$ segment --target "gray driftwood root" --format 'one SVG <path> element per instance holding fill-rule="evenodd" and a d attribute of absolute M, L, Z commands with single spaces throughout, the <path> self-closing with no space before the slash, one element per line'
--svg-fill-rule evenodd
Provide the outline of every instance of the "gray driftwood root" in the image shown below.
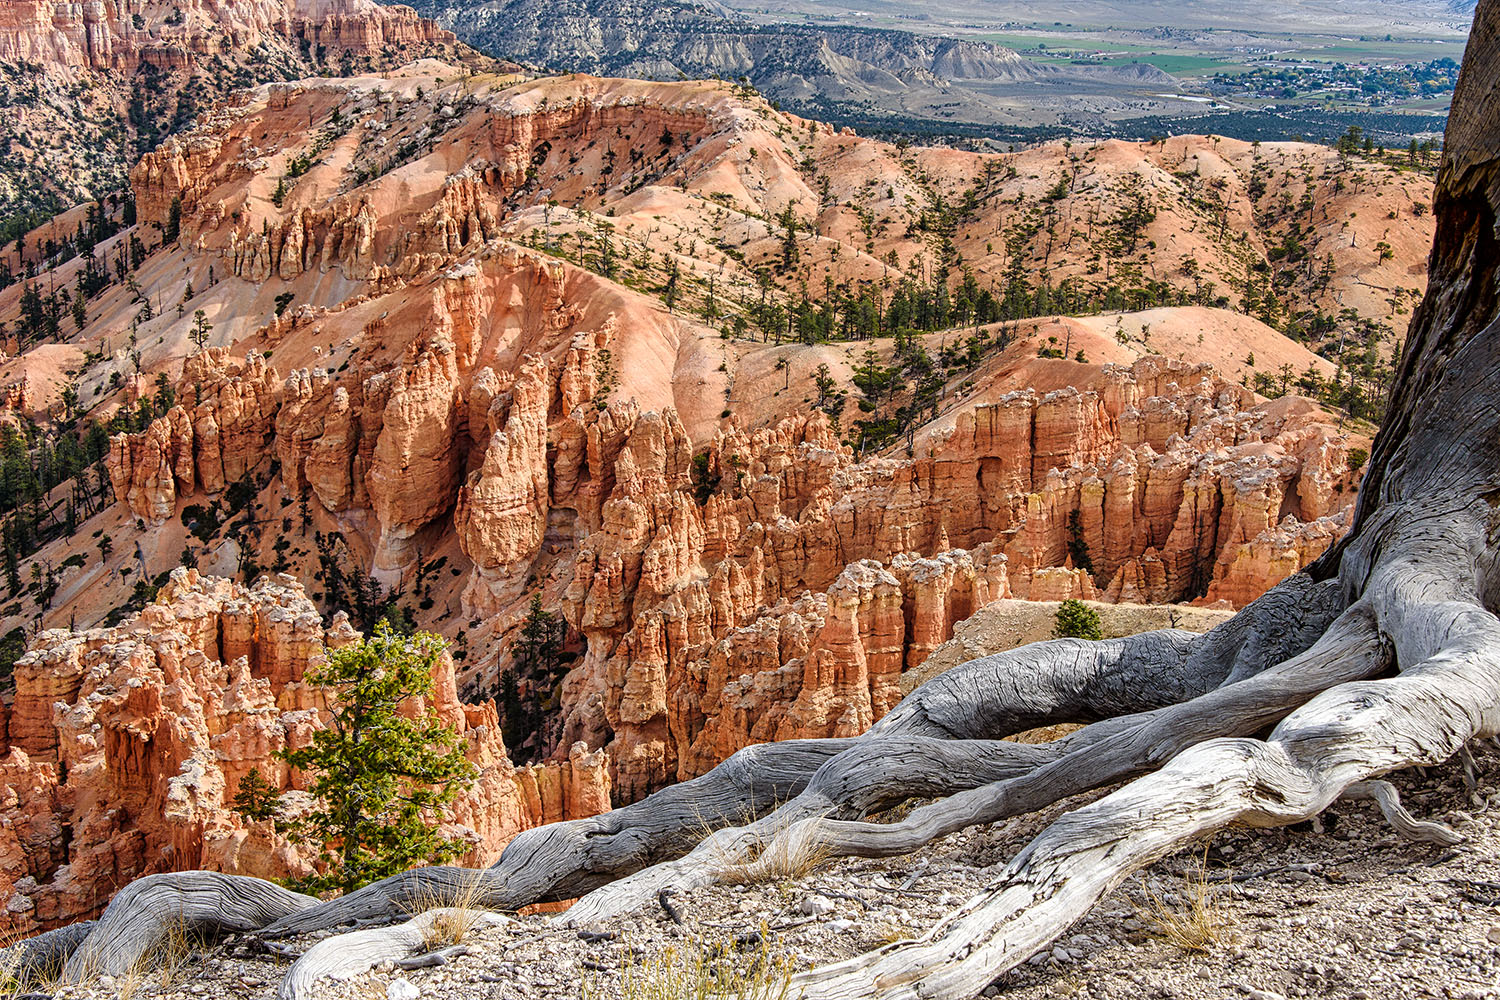
<path fill-rule="evenodd" d="M 383 962 L 397 963 L 424 952 L 430 955 L 453 955 L 457 944 L 450 944 L 438 950 L 427 950 L 437 932 L 434 926 L 446 920 L 466 929 L 478 926 L 503 925 L 505 918 L 497 914 L 456 907 L 443 907 L 425 911 L 405 922 L 391 926 L 350 932 L 325 939 L 314 945 L 298 959 L 284 977 L 279 989 L 279 1000 L 308 1000 L 318 995 L 317 983 L 324 978 L 345 978 L 366 971 Z"/>
<path fill-rule="evenodd" d="M 67 959 L 93 930 L 96 920 L 86 920 L 50 930 L 20 941 L 0 951 L 0 973 L 15 980 L 16 989 L 23 991 L 36 984 L 49 982 L 59 977 Z"/>
<path fill-rule="evenodd" d="M 139 966 L 154 950 L 178 940 L 258 929 L 285 915 L 313 906 L 318 900 L 260 879 L 205 871 L 191 871 L 147 876 L 129 883 L 116 894 L 89 935 L 69 956 L 64 967 L 64 982 L 79 983 L 101 975 L 119 975 Z"/>

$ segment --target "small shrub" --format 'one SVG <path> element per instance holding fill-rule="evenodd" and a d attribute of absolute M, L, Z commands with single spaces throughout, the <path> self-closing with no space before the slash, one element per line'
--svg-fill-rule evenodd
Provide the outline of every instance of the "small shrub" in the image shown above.
<path fill-rule="evenodd" d="M 1100 619 L 1098 613 L 1077 599 L 1070 599 L 1063 602 L 1057 610 L 1055 619 L 1054 636 L 1060 638 L 1076 638 L 1092 640 L 1099 640 L 1103 638 Z"/>

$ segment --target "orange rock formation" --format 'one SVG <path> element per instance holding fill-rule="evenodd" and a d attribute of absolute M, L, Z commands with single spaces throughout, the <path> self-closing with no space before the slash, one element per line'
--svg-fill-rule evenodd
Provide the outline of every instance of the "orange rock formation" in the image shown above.
<path fill-rule="evenodd" d="M 93 3 L 63 3 L 52 0 L 34 0 L 0 7 L 0 62 L 31 62 L 54 74 L 105 69 L 129 74 L 144 62 L 163 70 L 181 69 L 197 58 L 218 52 L 220 34 L 237 53 L 254 48 L 266 34 L 301 40 L 340 51 L 375 54 L 384 46 L 403 46 L 455 41 L 452 34 L 419 17 L 411 7 L 379 5 L 368 0 L 182 0 L 173 11 L 111 0 Z"/>
<path fill-rule="evenodd" d="M 900 677 L 974 608 L 997 597 L 1246 602 L 1336 537 L 1354 482 L 1347 441 L 1315 405 L 1289 397 L 1267 403 L 1234 383 L 1283 366 L 1329 379 L 1333 364 L 1256 320 L 1217 308 L 1196 286 L 1242 277 L 1247 253 L 1272 253 L 1253 221 L 1281 191 L 1316 186 L 1306 245 L 1318 255 L 1388 237 L 1397 259 L 1366 252 L 1322 288 L 1287 294 L 1308 308 L 1360 287 L 1423 281 L 1403 247 L 1430 241 L 1424 178 L 1374 164 L 1356 216 L 1332 150 L 1181 137 L 1164 144 L 1104 143 L 994 156 L 938 148 L 906 151 L 789 117 L 720 83 L 498 78 L 426 63 L 390 75 L 263 85 L 145 157 L 132 172 L 139 226 L 153 249 L 135 274 L 150 315 L 123 285 L 96 295 L 78 341 L 100 357 L 80 371 L 80 398 L 131 405 L 164 374 L 177 404 L 140 432 L 115 437 L 108 462 L 116 552 L 64 571 L 54 617 L 82 607 L 82 580 L 129 594 L 122 563 L 138 556 L 148 578 L 178 563 L 185 510 L 252 476 L 264 516 L 187 553 L 226 565 L 251 536 L 298 500 L 386 587 L 408 586 L 441 558 L 443 586 L 415 613 L 467 647 L 459 683 L 491 692 L 533 592 L 567 616 L 572 666 L 543 749 L 559 758 L 576 742 L 607 748 L 622 799 L 705 769 L 749 740 L 858 731 L 891 707 Z M 953 240 L 981 285 L 1001 281 L 1008 267 L 1086 282 L 1097 254 L 1175 286 L 1163 300 L 1208 302 L 1137 314 L 1049 319 L 920 335 L 942 381 L 941 414 L 903 446 L 858 461 L 841 439 L 859 415 L 851 398 L 835 422 L 811 411 L 816 370 L 848 388 L 854 344 L 763 342 L 772 334 L 734 323 L 763 292 L 754 277 L 779 258 L 785 233 L 775 221 L 790 205 L 808 288 L 874 292 L 924 267 L 923 215 L 973 201 Z M 1157 214 L 1134 241 L 1049 237 L 1015 206 L 1041 204 L 1064 159 L 1077 182 L 1046 217 L 1103 225 L 1150 187 Z M 116 392 L 125 329 L 133 329 L 142 371 Z M 1227 194 L 1219 214 L 1189 196 L 1201 174 Z M 198 308 L 213 328 L 203 352 L 188 337 Z M 157 244 L 176 203 L 182 211 L 178 240 Z M 682 294 L 671 307 L 655 293 L 674 275 Z M 1218 370 L 1157 355 L 1214 356 Z M 961 337 L 979 360 L 949 363 Z M 862 342 L 889 361 L 890 337 Z M 4 316 L 20 292 L 2 291 Z"/>
<path fill-rule="evenodd" d="M 1306 401 L 1261 402 L 1207 368 L 1153 359 L 1101 369 L 1093 385 L 1047 392 L 1020 391 L 960 412 L 949 430 L 926 437 L 915 457 L 855 460 L 821 413 L 752 432 L 730 426 L 696 449 L 674 409 L 645 413 L 633 400 L 596 405 L 590 384 L 601 342 L 580 337 L 552 363 L 534 357 L 503 377 L 487 367 L 463 372 L 446 340 L 427 345 L 401 370 L 339 381 L 324 371 L 280 377 L 259 358 L 234 363 L 219 349 L 195 356 L 184 371 L 177 396 L 200 399 L 192 416 L 178 406 L 141 433 L 114 438 L 109 464 L 116 497 L 144 519 L 170 517 L 180 494 L 221 490 L 274 448 L 288 492 L 308 487 L 329 512 L 347 517 L 364 509 L 376 530 L 375 565 L 400 580 L 407 540 L 448 518 L 472 566 L 462 595 L 465 616 L 513 621 L 532 577 L 565 583 L 564 614 L 586 641 L 586 654 L 564 686 L 561 746 L 609 746 L 618 792 L 627 800 L 669 781 L 697 775 L 750 741 L 858 733 L 896 703 L 901 669 L 916 665 L 976 607 L 1003 596 L 1055 600 L 1074 596 L 1156 603 L 1194 598 L 1243 602 L 1316 556 L 1337 535 L 1353 486 L 1345 440 Z M 499 657 L 482 663 L 492 683 Z"/>
<path fill-rule="evenodd" d="M 230 808 L 240 781 L 253 767 L 296 800 L 307 779 L 273 758 L 275 750 L 306 745 L 327 710 L 322 692 L 302 679 L 309 665 L 357 636 L 341 614 L 326 624 L 296 582 L 263 577 L 252 589 L 178 568 L 153 604 L 122 626 L 81 631 L 45 630 L 15 666 L 16 690 L 0 772 L 0 890 L 10 922 L 24 930 L 64 923 L 96 913 L 120 884 L 154 871 L 201 868 L 273 877 L 300 872 L 308 864 L 303 850 L 263 823 L 247 823 Z M 467 755 L 480 771 L 443 818 L 474 845 L 470 862 L 486 863 L 519 831 L 553 820 L 594 814 L 610 807 L 605 755 L 578 747 L 558 763 L 516 769 L 506 756 L 493 703 L 465 704 L 458 699 L 452 661 L 444 654 L 434 669 L 432 709 L 461 736 Z"/>

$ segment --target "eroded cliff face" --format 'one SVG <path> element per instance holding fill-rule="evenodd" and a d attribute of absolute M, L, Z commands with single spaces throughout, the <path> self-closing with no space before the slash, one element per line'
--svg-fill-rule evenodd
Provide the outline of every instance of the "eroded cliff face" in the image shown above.
<path fill-rule="evenodd" d="M 293 579 L 264 577 L 251 588 L 179 568 L 152 604 L 122 626 L 83 631 L 47 630 L 15 664 L 15 699 L 9 711 L 6 753 L 0 760 L 0 886 L 10 923 L 23 930 L 54 926 L 95 914 L 119 885 L 150 872 L 196 868 L 279 878 L 307 871 L 309 851 L 263 823 L 248 822 L 230 807 L 241 780 L 254 768 L 284 792 L 291 808 L 306 799 L 307 777 L 274 758 L 275 751 L 306 745 L 326 717 L 325 693 L 303 677 L 330 650 L 358 638 L 342 614 L 326 623 Z M 610 807 L 605 755 L 579 747 L 558 763 L 516 768 L 507 757 L 493 703 L 465 704 L 458 697 L 451 658 L 444 654 L 434 668 L 431 705 L 409 705 L 410 711 L 433 711 L 460 736 L 465 753 L 479 771 L 441 818 L 453 833 L 472 843 L 471 863 L 488 863 L 517 832 L 542 823 L 596 813 Z"/>
<path fill-rule="evenodd" d="M 1354 482 L 1349 443 L 1320 408 L 1291 396 L 1268 403 L 1209 366 L 1168 360 L 1154 352 L 1285 363 L 1329 378 L 1332 365 L 1255 320 L 1207 307 L 988 326 L 956 348 L 954 331 L 918 335 L 944 380 L 940 414 L 903 446 L 858 461 L 844 442 L 858 407 L 815 409 L 818 370 L 847 391 L 854 366 L 847 343 L 765 344 L 721 316 L 713 327 L 696 318 L 766 296 L 751 276 L 780 253 L 783 235 L 768 221 L 791 207 L 800 253 L 857 289 L 921 252 L 912 206 L 960 196 L 959 180 L 997 166 L 964 255 L 981 274 L 1002 264 L 980 231 L 1030 189 L 1007 169 L 1030 160 L 931 150 L 914 153 L 931 186 L 910 177 L 900 151 L 792 118 L 716 83 L 476 78 L 431 65 L 390 76 L 266 85 L 144 158 L 131 176 L 146 235 L 182 216 L 177 241 L 160 245 L 142 268 L 143 291 L 183 307 L 178 318 L 112 290 L 80 339 L 119 354 L 118 335 L 134 321 L 143 370 L 114 401 L 105 364 L 88 371 L 80 390 L 133 408 L 162 375 L 176 402 L 145 428 L 113 439 L 107 465 L 121 534 L 134 540 L 148 578 L 184 558 L 233 571 L 235 553 L 261 567 L 284 555 L 321 602 L 332 588 L 304 538 L 343 538 L 349 560 L 455 641 L 463 690 L 495 693 L 532 595 L 566 618 L 569 673 L 557 691 L 526 691 L 548 705 L 548 725 L 523 748 L 559 761 L 575 742 L 609 750 L 614 793 L 623 800 L 704 770 L 752 740 L 857 733 L 891 708 L 907 671 L 976 607 L 1000 597 L 1244 603 L 1318 554 L 1339 532 Z M 1168 151 L 1102 143 L 1083 160 L 1101 181 L 1077 186 L 1078 212 L 1105 212 L 1117 194 L 1110 172 L 1183 161 L 1218 145 L 1204 141 Z M 889 199 L 892 225 L 863 227 L 851 212 L 872 191 Z M 119 586 L 128 546 L 118 545 L 99 586 Z M 189 339 L 196 308 L 212 326 L 206 351 Z M 1278 158 L 1309 165 L 1326 152 L 1287 147 Z M 884 361 L 889 337 L 867 342 Z M 1224 146 L 1234 162 L 1260 154 Z"/>
<path fill-rule="evenodd" d="M 554 475 L 553 510 L 566 507 L 577 518 L 579 542 L 563 609 L 588 642 L 584 660 L 566 679 L 564 737 L 610 747 L 619 795 L 633 798 L 665 783 L 701 774 L 742 746 L 763 740 L 858 734 L 897 702 L 901 671 L 916 666 L 977 607 L 1005 596 L 1053 601 L 1073 597 L 1158 603 L 1188 600 L 1208 588 L 1208 600 L 1252 596 L 1243 583 L 1256 571 L 1266 586 L 1312 559 L 1338 534 L 1354 487 L 1343 440 L 1307 405 L 1266 405 L 1206 369 L 1148 359 L 1129 369 L 1105 368 L 1095 388 L 1013 393 L 964 414 L 916 458 L 854 461 L 821 415 L 788 420 L 765 432 L 724 431 L 696 457 L 673 414 L 641 414 L 613 405 L 559 431 L 560 439 L 583 437 L 590 488 L 559 492 L 577 474 Z M 1073 553 L 1088 554 L 1091 570 L 1075 565 Z"/>
<path fill-rule="evenodd" d="M 180 0 L 176 2 L 26 0 L 0 5 L 0 63 L 26 68 L 27 89 L 0 94 L 0 135 L 9 154 L 0 175 L 0 209 L 7 216 L 44 205 L 54 196 L 64 206 L 114 193 L 139 154 L 240 89 L 260 82 L 320 75 L 335 67 L 346 73 L 387 70 L 424 56 L 444 55 L 489 64 L 411 8 L 362 0 Z"/>
<path fill-rule="evenodd" d="M 6 5 L 0 16 L 0 61 L 36 63 L 47 74 L 72 75 L 95 69 L 130 74 L 145 62 L 160 70 L 180 70 L 199 59 L 224 51 L 247 52 L 271 35 L 279 40 L 300 40 L 361 55 L 378 55 L 383 47 L 404 47 L 455 41 L 454 36 L 421 17 L 410 7 L 380 5 L 367 0 L 186 0 L 170 5 L 108 1 L 83 3 L 33 0 Z"/>
<path fill-rule="evenodd" d="M 742 746 L 762 740 L 857 734 L 896 704 L 902 670 L 917 666 L 972 610 L 998 598 L 1245 602 L 1315 557 L 1339 534 L 1354 487 L 1346 442 L 1306 400 L 1262 401 L 1209 369 L 1155 358 L 1101 369 L 1091 384 L 1049 392 L 1019 391 L 964 409 L 912 457 L 855 459 L 820 412 L 749 432 L 731 422 L 708 441 L 695 445 L 675 411 L 596 397 L 601 355 L 614 340 L 580 333 L 550 360 L 531 356 L 512 372 L 463 367 L 448 341 L 427 344 L 394 372 L 296 372 L 282 379 L 258 357 L 236 362 L 218 349 L 194 356 L 177 387 L 178 398 L 199 400 L 191 414 L 181 405 L 140 433 L 115 437 L 109 463 L 116 498 L 144 519 L 171 517 L 183 495 L 213 493 L 276 455 L 286 495 L 309 491 L 330 514 L 371 527 L 374 570 L 399 583 L 411 558 L 407 541 L 433 529 L 454 534 L 468 563 L 460 614 L 497 640 L 515 627 L 533 590 L 555 594 L 584 651 L 562 687 L 557 750 L 579 743 L 609 748 L 616 792 L 624 800 L 705 771 Z M 466 666 L 469 683 L 492 691 L 509 643 L 494 642 Z"/>

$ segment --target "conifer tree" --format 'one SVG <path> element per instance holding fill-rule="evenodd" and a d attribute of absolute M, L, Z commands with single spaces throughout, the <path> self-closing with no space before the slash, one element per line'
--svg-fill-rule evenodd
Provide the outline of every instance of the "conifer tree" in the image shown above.
<path fill-rule="evenodd" d="M 194 315 L 193 325 L 189 334 L 190 339 L 195 345 L 201 352 L 209 339 L 209 334 L 214 325 L 207 321 L 205 309 L 196 309 Z"/>
<path fill-rule="evenodd" d="M 799 248 L 796 240 L 797 226 L 797 219 L 792 207 L 789 203 L 781 215 L 780 222 L 784 230 L 784 235 L 782 243 L 782 267 L 784 271 L 789 271 L 799 258 Z"/>
<path fill-rule="evenodd" d="M 1068 551 L 1076 568 L 1082 569 L 1090 573 L 1094 572 L 1090 551 L 1087 542 L 1084 538 L 1080 511 L 1075 509 L 1070 512 L 1067 522 Z"/>
<path fill-rule="evenodd" d="M 1081 601 L 1074 599 L 1063 601 L 1056 613 L 1054 635 L 1059 638 L 1076 638 L 1100 641 L 1103 637 L 1099 615 Z"/>
<path fill-rule="evenodd" d="M 273 818 L 278 808 L 280 795 L 276 787 L 262 775 L 258 768 L 252 768 L 241 780 L 237 791 L 232 801 L 233 809 L 242 816 L 253 821 L 261 821 Z"/>
<path fill-rule="evenodd" d="M 463 852 L 464 842 L 445 837 L 437 828 L 435 812 L 457 795 L 457 783 L 475 776 L 453 732 L 432 715 L 409 718 L 397 710 L 408 699 L 432 695 L 431 671 L 443 649 L 443 640 L 427 632 L 404 637 L 380 620 L 370 637 L 328 653 L 326 665 L 308 671 L 307 679 L 333 694 L 335 707 L 327 727 L 315 733 L 308 746 L 282 752 L 280 758 L 315 777 L 309 789 L 319 804 L 297 827 L 321 846 L 320 871 L 301 882 L 308 891 L 350 890 L 423 863 L 444 863 Z"/>
<path fill-rule="evenodd" d="M 183 205 L 179 196 L 174 196 L 170 204 L 168 220 L 163 229 L 163 243 L 174 243 L 179 239 Z"/>
<path fill-rule="evenodd" d="M 501 677 L 499 699 L 504 715 L 502 731 L 507 747 L 519 753 L 514 759 L 523 759 L 528 754 L 521 748 L 541 726 L 543 717 L 542 699 L 550 698 L 557 682 L 566 623 L 554 613 L 545 610 L 540 594 L 534 594 L 525 620 L 512 649 L 513 668 L 504 672 Z M 520 684 L 524 680 L 527 690 L 522 694 Z"/>

